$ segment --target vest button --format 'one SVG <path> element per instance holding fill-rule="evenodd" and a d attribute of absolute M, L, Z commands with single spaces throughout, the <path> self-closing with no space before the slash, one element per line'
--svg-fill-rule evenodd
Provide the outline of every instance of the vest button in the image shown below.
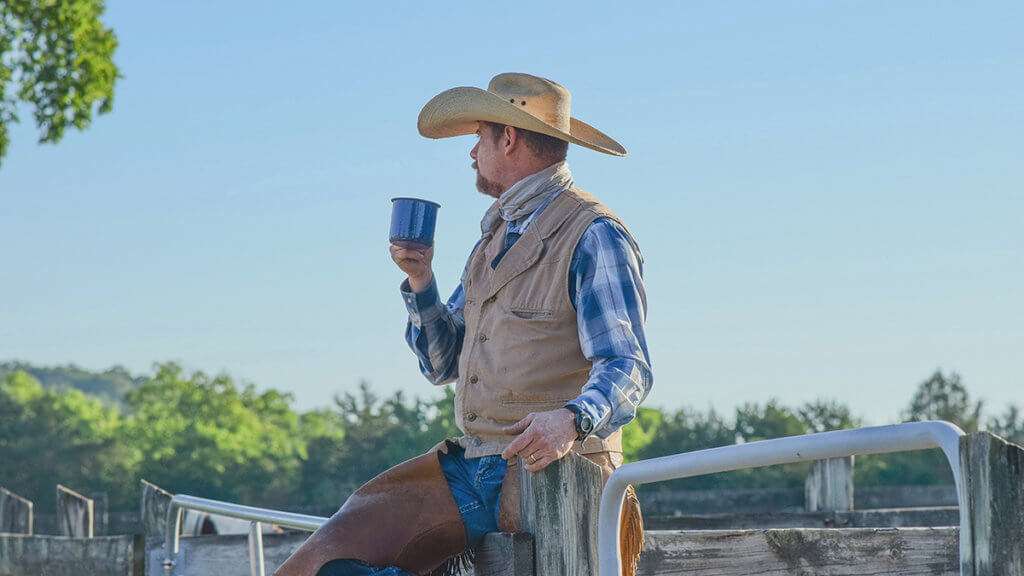
<path fill-rule="evenodd" d="M 469 380 L 470 383 L 472 384 L 476 384 L 479 380 L 478 376 L 476 375 L 472 375 Z"/>
<path fill-rule="evenodd" d="M 466 416 L 466 420 L 470 422 L 472 422 L 476 420 L 478 415 L 477 414 L 473 412 L 469 412 Z"/>
<path fill-rule="evenodd" d="M 471 299 L 467 299 L 466 302 L 467 305 L 473 305 L 475 301 L 476 300 L 469 298 Z"/>
<path fill-rule="evenodd" d="M 479 341 L 482 342 L 486 342 L 488 338 L 485 334 L 480 334 L 478 338 Z"/>

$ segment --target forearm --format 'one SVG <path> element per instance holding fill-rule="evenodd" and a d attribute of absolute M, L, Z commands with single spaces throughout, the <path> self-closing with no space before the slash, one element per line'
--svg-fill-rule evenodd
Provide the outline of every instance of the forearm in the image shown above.
<path fill-rule="evenodd" d="M 653 384 L 653 377 L 649 366 L 641 359 L 618 357 L 619 358 L 598 359 L 593 363 L 588 381 L 583 388 L 580 396 L 571 402 L 590 415 L 595 425 L 593 434 L 604 439 L 632 420 L 635 416 L 638 408 L 648 394 Z"/>
<path fill-rule="evenodd" d="M 461 286 L 450 300 L 448 306 L 440 302 L 435 281 L 431 280 L 425 289 L 419 292 L 413 291 L 408 281 L 402 283 L 401 289 L 409 314 L 405 335 L 407 343 L 418 359 L 421 372 L 431 382 L 438 385 L 456 380 L 458 373 L 458 360 L 461 349 L 465 328 L 461 310 Z"/>

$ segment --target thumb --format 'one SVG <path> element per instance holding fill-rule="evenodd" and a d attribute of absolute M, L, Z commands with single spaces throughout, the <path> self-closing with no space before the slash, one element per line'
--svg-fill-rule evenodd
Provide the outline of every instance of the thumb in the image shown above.
<path fill-rule="evenodd" d="M 525 431 L 533 420 L 535 414 L 531 413 L 514 424 L 505 427 L 504 430 L 506 434 L 519 434 Z"/>

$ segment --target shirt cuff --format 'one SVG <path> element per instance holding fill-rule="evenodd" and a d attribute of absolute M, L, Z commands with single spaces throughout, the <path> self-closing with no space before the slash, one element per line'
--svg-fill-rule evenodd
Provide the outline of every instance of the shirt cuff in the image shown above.
<path fill-rule="evenodd" d="M 604 438 L 609 432 L 601 430 L 611 413 L 611 407 L 609 402 L 604 395 L 595 390 L 587 390 L 575 399 L 567 403 L 567 405 L 573 405 L 589 416 L 594 424 L 594 428 L 590 435 L 594 435 L 599 431 L 603 434 L 599 435 Z"/>
<path fill-rule="evenodd" d="M 402 282 L 400 289 L 409 314 L 410 322 L 419 327 L 436 319 L 443 315 L 445 308 L 440 299 L 435 279 L 432 279 L 428 287 L 423 292 L 413 292 L 407 279 Z"/>

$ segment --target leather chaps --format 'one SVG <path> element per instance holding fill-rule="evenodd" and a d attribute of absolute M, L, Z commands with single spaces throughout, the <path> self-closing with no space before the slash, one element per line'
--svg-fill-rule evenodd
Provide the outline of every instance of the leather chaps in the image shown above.
<path fill-rule="evenodd" d="M 448 452 L 447 442 L 442 442 L 425 454 L 396 465 L 372 479 L 355 491 L 332 517 L 303 543 L 274 574 L 278 576 L 314 576 L 328 562 L 338 559 L 356 559 L 375 566 L 396 566 L 417 575 L 432 576 L 456 572 L 467 552 L 467 540 L 462 520 L 440 465 L 438 454 Z M 625 576 L 633 576 L 643 541 L 643 529 L 638 500 L 630 488 L 623 514 L 621 551 Z M 499 530 L 513 532 L 518 528 L 519 495 L 518 476 L 515 464 L 511 462 L 502 486 Z M 605 481 L 618 464 L 609 452 L 583 455 L 601 467 Z"/>

